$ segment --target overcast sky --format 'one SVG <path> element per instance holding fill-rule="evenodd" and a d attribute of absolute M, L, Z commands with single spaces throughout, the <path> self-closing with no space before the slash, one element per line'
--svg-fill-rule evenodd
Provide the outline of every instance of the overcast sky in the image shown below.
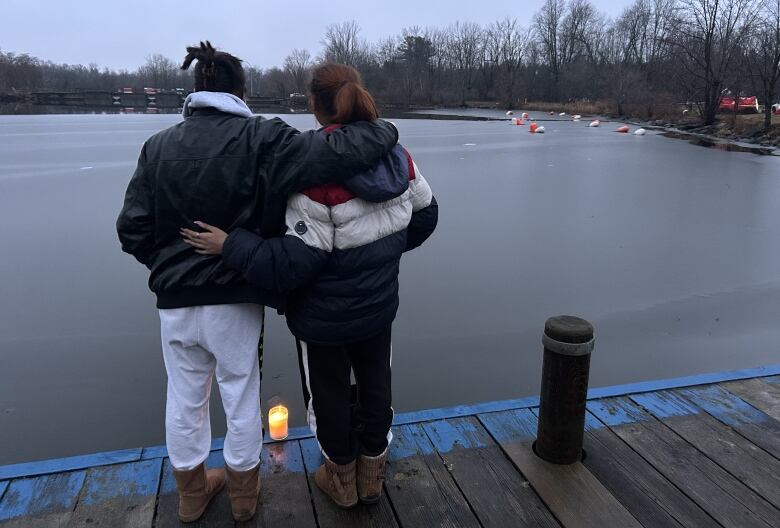
<path fill-rule="evenodd" d="M 319 52 L 324 29 L 328 24 L 355 19 L 362 28 L 363 37 L 373 40 L 399 33 L 402 28 L 416 25 L 442 27 L 459 20 L 484 24 L 509 16 L 527 25 L 544 0 L 452 0 L 448 1 L 386 0 L 381 2 L 353 0 L 286 1 L 266 0 L 182 0 L 130 0 L 120 2 L 109 0 L 0 0 L 0 48 L 4 51 L 24 52 L 59 63 L 97 63 L 102 67 L 136 69 L 150 53 L 161 53 L 177 61 L 183 57 L 185 45 L 209 38 L 216 47 L 232 52 L 251 64 L 264 68 L 280 64 L 292 48 L 306 48 L 315 55 Z M 592 0 L 595 6 L 611 16 L 617 15 L 632 0 Z"/>

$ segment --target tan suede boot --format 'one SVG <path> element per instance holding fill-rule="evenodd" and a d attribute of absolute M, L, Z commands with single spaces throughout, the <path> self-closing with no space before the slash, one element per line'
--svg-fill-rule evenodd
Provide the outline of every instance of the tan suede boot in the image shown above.
<path fill-rule="evenodd" d="M 233 470 L 229 467 L 226 467 L 228 491 L 230 499 L 233 516 L 236 521 L 246 521 L 251 519 L 255 515 L 260 489 L 260 463 L 256 467 L 250 470 L 241 472 Z"/>
<path fill-rule="evenodd" d="M 346 465 L 339 465 L 325 458 L 325 463 L 319 467 L 315 473 L 315 481 L 318 487 L 324 492 L 340 507 L 346 509 L 354 507 L 358 502 L 356 483 L 356 462 L 354 461 Z"/>
<path fill-rule="evenodd" d="M 212 498 L 220 492 L 225 483 L 225 473 L 223 469 L 215 469 L 205 470 L 205 463 L 190 470 L 180 470 L 172 469 L 179 494 L 179 502 L 178 517 L 183 522 L 194 522 L 202 516 Z"/>
<path fill-rule="evenodd" d="M 377 503 L 380 499 L 382 493 L 385 476 L 385 467 L 387 459 L 387 448 L 383 453 L 377 456 L 373 457 L 362 455 L 358 458 L 357 465 L 357 490 L 359 498 L 363 503 L 372 504 Z"/>

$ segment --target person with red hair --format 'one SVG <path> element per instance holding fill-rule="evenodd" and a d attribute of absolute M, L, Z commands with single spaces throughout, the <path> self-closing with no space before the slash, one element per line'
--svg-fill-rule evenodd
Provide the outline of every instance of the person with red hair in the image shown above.
<path fill-rule="evenodd" d="M 319 185 L 292 195 L 287 203 L 285 237 L 267 239 L 240 228 L 227 233 L 202 222 L 198 225 L 207 232 L 181 231 L 186 241 L 202 254 L 221 254 L 226 265 L 242 274 L 249 282 L 274 291 L 289 292 L 286 308 L 287 323 L 297 342 L 309 425 L 318 440 L 326 461 L 315 473 L 315 482 L 339 507 L 350 508 L 359 502 L 376 503 L 380 499 L 393 417 L 391 390 L 391 327 L 399 306 L 398 279 L 401 254 L 419 246 L 434 232 L 438 219 L 438 206 L 430 187 L 407 151 L 398 144 L 371 169 L 336 184 Z M 333 133 L 349 123 L 377 120 L 379 113 L 372 97 L 365 89 L 355 68 L 340 64 L 325 64 L 314 69 L 310 89 L 310 102 L 324 134 Z M 352 408 L 351 373 L 356 379 L 357 400 Z"/>
<path fill-rule="evenodd" d="M 279 294 L 250 285 L 240 274 L 226 266 L 221 259 L 196 254 L 179 236 L 179 228 L 199 218 L 234 229 L 241 227 L 252 232 L 278 234 L 282 227 L 284 207 L 288 193 L 322 183 L 342 179 L 369 169 L 397 145 L 397 132 L 393 124 L 377 121 L 354 123 L 327 136 L 314 131 L 301 133 L 280 120 L 255 116 L 245 103 L 245 75 L 241 60 L 204 42 L 187 48 L 183 70 L 194 64 L 194 92 L 184 100 L 183 120 L 151 137 L 144 143 L 117 222 L 117 232 L 123 249 L 150 270 L 149 287 L 156 294 L 167 383 L 165 428 L 167 449 L 179 495 L 179 519 L 187 523 L 198 519 L 223 486 L 227 487 L 234 519 L 243 522 L 254 516 L 260 484 L 259 467 L 262 446 L 261 425 L 259 349 L 262 343 L 264 305 L 279 306 Z M 219 386 L 228 427 L 224 445 L 225 468 L 205 469 L 211 446 L 209 402 L 213 378 Z"/>

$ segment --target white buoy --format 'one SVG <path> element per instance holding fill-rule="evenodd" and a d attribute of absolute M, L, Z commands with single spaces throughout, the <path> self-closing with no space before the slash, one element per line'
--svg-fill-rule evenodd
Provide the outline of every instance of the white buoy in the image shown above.
<path fill-rule="evenodd" d="M 529 118 L 529 114 L 525 112 L 522 114 L 522 118 L 524 119 L 528 119 Z"/>
<path fill-rule="evenodd" d="M 576 121 L 580 121 L 582 116 L 578 114 L 577 114 L 573 116 L 573 120 Z"/>
<path fill-rule="evenodd" d="M 599 127 L 600 125 L 600 121 L 598 120 L 593 120 L 589 125 L 589 127 Z"/>
<path fill-rule="evenodd" d="M 634 135 L 641 136 L 645 135 L 646 134 L 646 130 L 643 128 L 638 128 L 634 133 Z"/>
<path fill-rule="evenodd" d="M 563 112 L 559 113 L 559 116 L 565 116 L 566 114 L 566 112 Z"/>
<path fill-rule="evenodd" d="M 536 130 L 537 135 L 538 134 L 546 132 L 545 131 L 545 127 L 543 126 L 539 126 Z"/>
<path fill-rule="evenodd" d="M 514 115 L 514 112 L 510 110 L 506 112 L 506 116 L 510 116 Z"/>

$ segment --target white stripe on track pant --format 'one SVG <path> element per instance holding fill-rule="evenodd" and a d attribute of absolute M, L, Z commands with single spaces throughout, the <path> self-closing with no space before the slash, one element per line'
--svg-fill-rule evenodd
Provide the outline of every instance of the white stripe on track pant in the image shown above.
<path fill-rule="evenodd" d="M 209 405 L 212 382 L 215 373 L 227 420 L 227 433 L 224 445 L 224 457 L 227 465 L 238 472 L 254 468 L 258 464 L 262 446 L 262 430 L 260 400 L 260 374 L 258 360 L 258 346 L 261 338 L 263 322 L 263 307 L 255 304 L 232 304 L 203 306 L 159 310 L 163 356 L 168 377 L 166 415 L 166 441 L 169 457 L 174 468 L 183 470 L 194 468 L 208 457 L 211 444 Z"/>

